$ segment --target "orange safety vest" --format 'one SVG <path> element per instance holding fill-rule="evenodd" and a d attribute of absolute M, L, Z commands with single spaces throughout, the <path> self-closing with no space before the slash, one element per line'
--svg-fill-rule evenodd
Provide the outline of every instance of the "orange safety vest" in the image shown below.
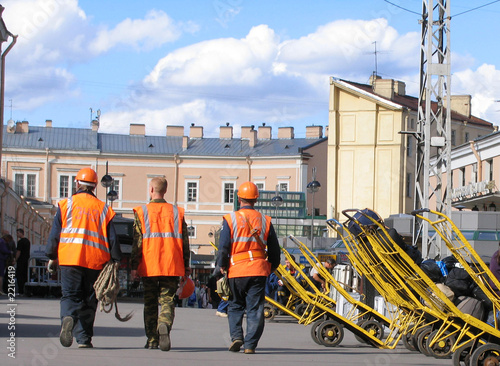
<path fill-rule="evenodd" d="M 223 216 L 230 228 L 232 241 L 230 263 L 228 271 L 228 278 L 262 276 L 268 276 L 271 271 L 271 263 L 267 261 L 267 240 L 271 223 L 271 217 L 262 214 L 255 210 L 243 209 Z M 252 229 L 256 229 L 262 242 L 266 247 L 265 249 L 256 240 L 252 235 Z"/>
<path fill-rule="evenodd" d="M 109 261 L 111 257 L 108 239 L 107 226 L 115 215 L 114 211 L 107 205 L 91 194 L 84 193 L 80 193 L 59 202 L 59 206 L 61 213 L 62 226 L 58 250 L 59 265 L 78 266 L 98 270 L 102 269 L 105 264 Z"/>
<path fill-rule="evenodd" d="M 134 210 L 139 218 L 141 223 L 142 241 L 142 257 L 137 270 L 140 277 L 167 276 L 184 276 L 185 272 L 183 252 L 183 244 L 182 227 L 184 220 L 184 209 L 165 202 L 152 202 L 148 204 L 134 208 Z"/>

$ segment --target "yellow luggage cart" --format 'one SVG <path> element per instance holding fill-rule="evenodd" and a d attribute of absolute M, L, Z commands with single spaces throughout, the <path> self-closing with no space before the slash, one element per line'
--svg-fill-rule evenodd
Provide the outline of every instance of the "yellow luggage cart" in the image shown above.
<path fill-rule="evenodd" d="M 317 317 L 312 326 L 311 335 L 317 339 L 318 343 L 330 347 L 338 346 L 344 338 L 344 328 L 350 330 L 356 337 L 361 339 L 366 343 L 378 348 L 385 349 L 390 349 L 395 347 L 399 339 L 397 333 L 395 336 L 389 335 L 385 341 L 378 338 L 371 332 L 363 328 L 358 322 L 360 319 L 359 315 L 354 315 L 350 318 L 344 317 L 335 312 L 336 305 L 335 301 L 326 294 L 317 289 L 313 283 L 297 264 L 293 260 L 290 254 L 286 250 L 282 250 L 285 256 L 306 281 L 311 291 L 306 290 L 302 285 L 297 282 L 295 278 L 287 273 L 280 273 L 287 282 L 307 305 L 303 316 L 307 317 L 311 320 Z"/>
<path fill-rule="evenodd" d="M 360 225 L 373 250 L 382 260 L 393 275 L 401 278 L 422 298 L 429 310 L 437 314 L 441 313 L 446 316 L 418 336 L 422 344 L 422 349 L 426 349 L 431 356 L 450 357 L 455 351 L 459 352 L 453 359 L 454 364 L 460 365 L 469 346 L 473 348 L 477 345 L 482 348 L 492 334 L 500 332 L 482 321 L 460 311 L 435 284 L 390 237 L 384 225 L 378 221 L 358 210 L 364 216 L 371 221 L 371 225 Z M 475 363 L 482 366 L 482 363 Z"/>
<path fill-rule="evenodd" d="M 397 344 L 400 338 L 400 326 L 399 322 L 393 321 L 376 311 L 366 304 L 354 298 L 332 275 L 320 262 L 311 250 L 303 243 L 293 236 L 289 235 L 290 240 L 297 245 L 303 256 L 313 268 L 317 270 L 319 275 L 324 278 L 329 287 L 333 287 L 345 300 L 351 304 L 349 311 L 346 317 L 352 321 L 356 321 L 359 326 L 378 339 L 383 339 L 384 335 L 385 327 L 389 328 L 391 336 L 385 340 L 389 343 L 394 342 Z M 363 339 L 356 336 L 359 341 L 363 342 Z M 388 348 L 394 348 L 390 344 Z"/>
<path fill-rule="evenodd" d="M 483 344 L 476 342 L 461 347 L 460 352 L 455 353 L 456 357 L 468 364 L 473 366 L 478 365 L 500 365 L 500 332 L 498 329 L 500 325 L 500 297 L 493 289 L 488 279 L 498 288 L 500 288 L 500 282 L 466 239 L 461 232 L 451 220 L 443 213 L 427 209 L 420 209 L 412 212 L 413 215 L 422 220 L 426 221 L 433 227 L 443 240 L 450 251 L 475 282 L 488 297 L 493 306 L 493 321 L 494 325 L 485 324 L 484 333 L 481 338 L 487 343 Z M 439 334 L 436 339 L 430 339 L 430 345 L 439 341 Z"/>
<path fill-rule="evenodd" d="M 431 311 L 427 311 L 413 291 L 407 286 L 406 282 L 402 280 L 398 277 L 394 277 L 374 251 L 370 250 L 370 246 L 367 240 L 356 236 L 350 232 L 347 226 L 347 222 L 343 224 L 334 219 L 326 220 L 327 225 L 336 232 L 338 236 L 342 239 L 349 253 L 348 258 L 358 274 L 365 277 L 374 286 L 376 290 L 384 299 L 386 308 L 391 308 L 396 306 L 398 310 L 391 312 L 390 320 L 395 324 L 399 324 L 399 330 L 402 334 L 403 345 L 410 351 L 419 351 L 417 341 L 419 332 L 428 326 L 440 320 L 440 314 L 436 314 Z"/>

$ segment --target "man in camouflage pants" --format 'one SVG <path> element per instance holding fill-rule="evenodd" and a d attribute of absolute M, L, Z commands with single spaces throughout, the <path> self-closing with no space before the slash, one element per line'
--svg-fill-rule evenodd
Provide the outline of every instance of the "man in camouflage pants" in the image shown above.
<path fill-rule="evenodd" d="M 167 179 L 157 177 L 152 179 L 149 188 L 151 200 L 147 205 L 134 208 L 135 215 L 134 228 L 134 238 L 131 255 L 131 272 L 132 280 L 141 275 L 144 288 L 144 321 L 147 340 L 145 348 L 152 349 L 170 350 L 170 331 L 173 325 L 175 309 L 174 297 L 178 288 L 180 276 L 189 275 L 191 271 L 189 267 L 189 241 L 187 227 L 184 217 L 184 210 L 166 202 L 164 196 L 167 190 Z M 162 308 L 158 314 L 158 303 Z"/>

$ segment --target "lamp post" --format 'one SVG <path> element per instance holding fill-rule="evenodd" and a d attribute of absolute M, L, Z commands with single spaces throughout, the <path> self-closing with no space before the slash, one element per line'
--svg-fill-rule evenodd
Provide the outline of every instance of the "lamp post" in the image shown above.
<path fill-rule="evenodd" d="M 106 188 L 110 188 L 106 194 L 106 205 L 108 202 L 108 200 L 112 202 L 117 199 L 118 195 L 116 191 L 112 189 L 113 184 L 114 180 L 108 173 L 108 162 L 106 162 L 106 173 L 101 179 L 101 185 Z"/>
<path fill-rule="evenodd" d="M 279 195 L 279 190 L 278 192 L 279 185 L 276 185 L 276 194 L 272 199 L 272 205 L 275 206 L 275 214 L 276 230 L 278 236 L 278 207 L 282 206 L 283 202 L 283 198 Z"/>
<path fill-rule="evenodd" d="M 314 249 L 314 215 L 315 217 L 314 208 L 314 197 L 316 192 L 318 192 L 321 187 L 321 185 L 316 179 L 316 168 L 315 166 L 312 170 L 312 178 L 313 180 L 307 184 L 307 189 L 308 193 L 312 193 L 312 197 L 311 218 L 311 251 L 315 250 Z"/>

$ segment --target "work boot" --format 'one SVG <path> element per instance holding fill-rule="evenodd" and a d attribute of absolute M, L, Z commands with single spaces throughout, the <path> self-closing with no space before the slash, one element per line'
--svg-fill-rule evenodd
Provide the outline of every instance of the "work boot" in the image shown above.
<path fill-rule="evenodd" d="M 229 348 L 229 351 L 234 352 L 239 352 L 243 344 L 243 341 L 241 339 L 237 339 L 235 340 L 234 340 Z"/>
<path fill-rule="evenodd" d="M 159 348 L 163 351 L 168 351 L 171 349 L 171 345 L 168 326 L 164 323 L 160 323 L 158 327 L 159 339 Z"/>
<path fill-rule="evenodd" d="M 72 317 L 70 316 L 66 316 L 64 317 L 63 317 L 60 335 L 60 342 L 63 347 L 69 347 L 72 345 L 73 339 L 73 334 L 72 334 L 74 322 Z"/>

